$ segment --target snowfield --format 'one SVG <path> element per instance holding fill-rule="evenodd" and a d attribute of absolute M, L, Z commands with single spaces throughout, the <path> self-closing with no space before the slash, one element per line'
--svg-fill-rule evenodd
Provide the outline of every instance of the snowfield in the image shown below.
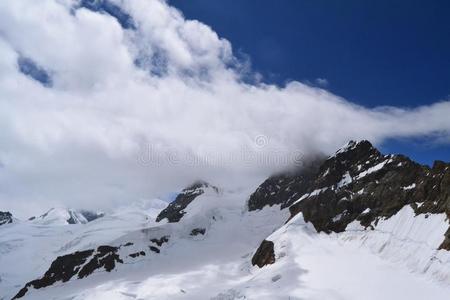
<path fill-rule="evenodd" d="M 0 227 L 0 299 L 11 299 L 28 281 L 41 277 L 56 256 L 105 244 L 118 245 L 132 241 L 136 250 L 148 246 L 148 237 L 155 234 L 171 236 L 159 253 L 150 253 L 130 263 L 118 264 L 112 272 L 97 271 L 85 279 L 75 279 L 46 288 L 32 290 L 21 299 L 113 300 L 118 299 L 274 299 L 342 300 L 417 299 L 448 300 L 450 293 L 450 261 L 448 252 L 435 250 L 442 240 L 448 222 L 443 215 L 415 216 L 412 210 L 406 207 L 390 219 L 379 222 L 374 231 L 365 231 L 358 223 L 352 223 L 344 233 L 328 235 L 316 232 L 312 225 L 305 222 L 301 213 L 286 223 L 290 213 L 278 206 L 266 207 L 262 210 L 247 212 L 246 201 L 252 189 L 236 191 L 207 192 L 197 197 L 186 209 L 186 213 L 178 223 L 155 222 L 156 215 L 167 204 L 155 199 L 144 205 L 134 205 L 86 224 L 66 225 L 38 225 L 29 221 L 13 223 Z M 260 268 L 251 265 L 251 258 L 263 239 L 274 241 L 276 263 Z M 204 228 L 206 233 L 193 236 L 190 231 L 195 228 Z"/>
<path fill-rule="evenodd" d="M 62 208 L 58 208 L 50 215 L 48 220 L 18 221 L 14 223 L 0 226 L 0 299 L 10 299 L 27 282 L 42 276 L 56 257 L 79 250 L 87 249 L 98 245 L 105 244 L 129 232 L 139 230 L 153 223 L 157 214 L 168 203 L 156 199 L 149 201 L 144 201 L 125 208 L 118 209 L 117 213 L 105 216 L 86 224 L 77 224 L 69 225 L 65 222 L 67 215 Z"/>
<path fill-rule="evenodd" d="M 448 299 L 450 292 L 450 282 L 449 277 L 441 274 L 448 274 L 450 263 L 448 252 L 433 250 L 447 259 L 444 263 L 436 263 L 435 270 L 439 270 L 439 276 L 432 271 L 429 277 L 423 274 L 431 270 L 421 269 L 422 265 L 415 262 L 427 260 L 431 264 L 435 263 L 434 254 L 430 260 L 429 254 L 433 245 L 417 246 L 432 240 L 440 233 L 427 236 L 427 230 L 432 229 L 437 223 L 420 227 L 423 222 L 416 222 L 413 214 L 408 214 L 409 222 L 403 223 L 406 214 L 402 213 L 401 216 L 391 218 L 392 222 L 384 226 L 385 234 L 381 234 L 377 231 L 365 231 L 361 230 L 328 235 L 323 233 L 317 234 L 314 228 L 309 224 L 305 223 L 301 214 L 297 215 L 286 225 L 267 238 L 275 242 L 275 252 L 277 256 L 277 263 L 262 269 L 260 275 L 267 283 L 270 276 L 279 273 L 282 279 L 285 273 L 295 274 L 297 279 L 289 291 L 283 296 L 271 295 L 266 299 L 336 299 Z M 405 235 L 412 234 L 414 230 L 423 230 L 423 234 L 418 239 L 404 242 Z M 418 252 L 426 248 L 429 252 Z M 279 279 L 280 288 L 284 288 Z"/>

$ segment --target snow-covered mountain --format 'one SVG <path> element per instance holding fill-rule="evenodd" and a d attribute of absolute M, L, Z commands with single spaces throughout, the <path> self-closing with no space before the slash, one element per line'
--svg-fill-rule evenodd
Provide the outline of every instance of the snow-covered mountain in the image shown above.
<path fill-rule="evenodd" d="M 300 170 L 270 177 L 259 186 L 236 190 L 226 190 L 199 180 L 180 192 L 171 204 L 156 199 L 121 208 L 114 213 L 90 220 L 84 215 L 65 210 L 53 210 L 39 220 L 13 222 L 0 226 L 0 299 L 282 299 L 448 299 L 450 292 L 450 165 L 439 161 L 431 168 L 417 164 L 402 155 L 383 155 L 367 141 L 351 142 L 328 158 L 318 159 Z"/>
<path fill-rule="evenodd" d="M 0 225 L 8 224 L 13 222 L 13 218 L 11 213 L 9 212 L 4 212 L 0 211 Z"/>
<path fill-rule="evenodd" d="M 105 215 L 101 212 L 94 212 L 86 210 L 77 210 L 58 207 L 59 208 L 52 208 L 43 214 L 38 217 L 32 217 L 28 219 L 35 224 L 46 225 L 57 225 L 80 224 L 85 224 L 99 218 L 103 217 Z"/>

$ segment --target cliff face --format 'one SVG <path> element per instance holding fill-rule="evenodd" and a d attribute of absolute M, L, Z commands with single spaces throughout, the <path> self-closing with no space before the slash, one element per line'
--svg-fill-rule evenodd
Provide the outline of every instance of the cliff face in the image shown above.
<path fill-rule="evenodd" d="M 317 232 L 344 232 L 349 224 L 356 221 L 367 230 L 376 228 L 379 221 L 389 219 L 405 207 L 411 207 L 415 215 L 422 215 L 426 218 L 432 214 L 444 214 L 450 218 L 450 164 L 439 161 L 435 162 L 432 168 L 418 164 L 401 155 L 383 155 L 367 141 L 350 142 L 332 156 L 322 162 L 315 173 L 309 172 L 304 175 L 277 175 L 265 181 L 250 198 L 249 205 L 249 210 L 263 207 L 264 205 L 281 204 L 281 208 L 288 207 L 292 218 L 301 212 L 304 220 L 313 224 Z M 450 228 L 443 237 L 438 249 L 450 250 Z"/>
<path fill-rule="evenodd" d="M 9 212 L 4 212 L 0 211 L 0 225 L 8 224 L 13 222 L 13 218 L 11 213 Z"/>

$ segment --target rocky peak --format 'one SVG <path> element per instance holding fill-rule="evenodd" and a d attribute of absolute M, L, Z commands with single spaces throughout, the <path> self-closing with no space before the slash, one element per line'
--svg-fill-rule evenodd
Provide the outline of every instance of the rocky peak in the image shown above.
<path fill-rule="evenodd" d="M 186 212 L 184 210 L 192 201 L 209 190 L 213 192 L 218 193 L 220 189 L 204 181 L 199 180 L 190 185 L 182 190 L 177 196 L 173 202 L 168 205 L 165 209 L 161 211 L 159 215 L 157 216 L 156 221 L 159 222 L 167 217 L 168 223 L 178 222 L 183 216 Z"/>
<path fill-rule="evenodd" d="M 326 160 L 325 165 L 331 166 L 335 164 L 346 167 L 349 167 L 357 165 L 365 165 L 371 163 L 376 162 L 380 160 L 384 157 L 368 140 L 363 140 L 358 142 L 351 141 L 345 146 L 337 151 L 334 155 L 330 157 Z"/>
<path fill-rule="evenodd" d="M 272 176 L 262 183 L 250 197 L 248 201 L 248 206 L 250 211 L 260 209 L 267 205 L 269 206 L 281 204 L 282 209 L 290 206 L 296 200 L 307 192 L 313 184 L 319 188 L 333 185 L 338 183 L 343 177 L 346 171 L 348 170 L 355 174 L 364 167 L 371 167 L 382 161 L 383 155 L 367 141 L 365 140 L 359 142 L 351 141 L 341 148 L 332 156 L 327 159 L 321 158 L 316 158 L 311 161 L 300 169 L 285 173 Z M 319 181 L 314 184 L 313 181 Z"/>
<path fill-rule="evenodd" d="M 211 188 L 217 191 L 218 191 L 218 188 L 214 186 L 213 186 L 206 182 L 201 180 L 197 180 L 199 181 L 196 181 L 192 184 L 182 190 L 182 191 L 178 196 L 182 195 L 183 194 L 195 194 L 199 193 L 202 194 L 206 189 Z"/>
<path fill-rule="evenodd" d="M 13 222 L 13 218 L 11 213 L 9 212 L 4 212 L 0 211 L 0 225 L 8 224 Z"/>
<path fill-rule="evenodd" d="M 439 161 L 435 162 L 432 168 L 420 165 L 401 155 L 383 155 L 367 141 L 355 142 L 351 141 L 332 156 L 322 162 L 316 170 L 309 173 L 307 177 L 303 176 L 288 174 L 274 176 L 266 180 L 249 199 L 249 210 L 256 209 L 275 203 L 281 203 L 282 207 L 289 207 L 292 217 L 301 212 L 305 220 L 312 223 L 318 231 L 331 232 L 339 232 L 344 230 L 348 224 L 356 220 L 367 228 L 373 228 L 380 218 L 390 218 L 406 205 L 410 205 L 414 210 L 416 214 L 445 213 L 450 217 L 450 164 Z M 443 244 L 447 248 L 450 243 L 450 231 L 449 236 Z"/>
<path fill-rule="evenodd" d="M 262 183 L 250 197 L 248 201 L 248 207 L 250 211 L 261 209 L 265 206 L 281 205 L 282 209 L 287 207 L 291 204 L 307 191 L 318 170 L 319 166 L 323 163 L 323 159 L 316 159 L 299 169 L 286 173 L 275 175 L 270 177 Z"/>
<path fill-rule="evenodd" d="M 304 220 L 311 223 L 318 232 L 341 232 L 347 229 L 347 225 L 355 221 L 367 229 L 375 229 L 380 219 L 387 219 L 398 213 L 402 208 L 408 205 L 413 209 L 416 215 L 424 214 L 426 219 L 429 214 L 445 214 L 450 220 L 450 164 L 440 161 L 436 161 L 432 168 L 415 163 L 403 155 L 383 155 L 367 141 L 356 142 L 351 141 L 322 163 L 314 174 L 309 174 L 307 180 L 300 181 L 297 175 L 277 175 L 266 180 L 251 197 L 249 203 L 249 210 L 255 207 L 261 208 L 265 205 L 270 205 L 269 199 L 277 199 L 278 203 L 282 203 L 282 207 L 289 207 L 291 218 L 302 212 Z M 265 240 L 255 253 L 252 262 L 260 267 L 273 262 L 273 248 Z M 445 234 L 442 242 L 438 249 L 450 250 L 450 227 Z M 288 188 L 297 192 L 293 196 L 287 196 L 285 186 L 279 184 L 281 178 L 283 182 L 294 182 Z"/>

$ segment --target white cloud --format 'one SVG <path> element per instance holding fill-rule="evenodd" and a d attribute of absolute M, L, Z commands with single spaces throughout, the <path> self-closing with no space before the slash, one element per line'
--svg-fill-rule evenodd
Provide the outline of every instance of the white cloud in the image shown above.
<path fill-rule="evenodd" d="M 316 77 L 315 82 L 319 87 L 327 87 L 329 84 L 328 80 L 325 78 L 317 78 Z"/>
<path fill-rule="evenodd" d="M 0 148 L 0 209 L 10 209 L 20 215 L 35 213 L 57 204 L 79 207 L 101 207 L 153 196 L 178 188 L 197 178 L 205 178 L 218 184 L 247 182 L 253 184 L 267 175 L 296 161 L 299 154 L 307 155 L 318 151 L 331 152 L 350 139 L 370 139 L 377 144 L 387 138 L 436 134 L 441 139 L 448 139 L 450 127 L 450 102 L 442 102 L 429 106 L 407 109 L 389 107 L 370 109 L 355 105 L 324 90 L 293 82 L 284 87 L 261 84 L 246 84 L 242 82 L 238 60 L 233 57 L 230 42 L 220 38 L 210 27 L 197 21 L 185 20 L 179 11 L 158 0 L 113 1 L 133 18 L 137 30 L 124 30 L 113 16 L 83 8 L 73 10 L 74 1 L 64 0 L 8 0 L 0 2 Z M 47 88 L 20 72 L 17 66 L 17 57 L 26 56 L 50 72 L 54 83 L 53 88 Z"/>

